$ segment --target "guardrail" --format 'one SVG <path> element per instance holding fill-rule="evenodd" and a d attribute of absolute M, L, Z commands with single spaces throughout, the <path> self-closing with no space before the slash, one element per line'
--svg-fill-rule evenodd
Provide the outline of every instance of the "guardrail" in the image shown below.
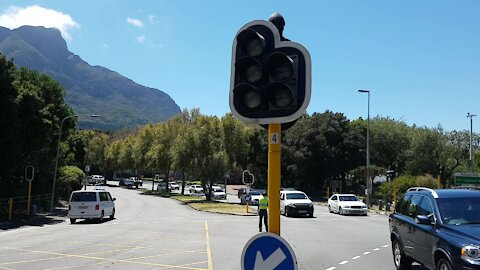
<path fill-rule="evenodd" d="M 38 213 L 43 213 L 48 211 L 50 206 L 51 198 L 51 193 L 47 194 L 40 194 L 31 196 L 30 201 L 31 205 L 29 213 L 28 208 L 28 196 L 22 196 L 6 198 L 0 198 L 0 219 L 6 217 L 10 220 L 12 220 L 12 216 L 19 215 L 34 215 Z"/>

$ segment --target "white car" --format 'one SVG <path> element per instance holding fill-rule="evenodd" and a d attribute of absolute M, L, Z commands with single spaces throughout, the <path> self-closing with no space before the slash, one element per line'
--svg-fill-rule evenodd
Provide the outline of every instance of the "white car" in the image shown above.
<path fill-rule="evenodd" d="M 301 215 L 308 215 L 309 217 L 313 217 L 314 211 L 314 207 L 313 203 L 305 193 L 301 191 L 293 190 L 281 190 L 280 193 L 280 213 L 286 216 Z"/>
<path fill-rule="evenodd" d="M 95 185 L 98 184 L 105 184 L 106 182 L 105 183 L 105 178 L 101 175 L 93 175 L 88 178 L 88 183 L 91 184 Z"/>
<path fill-rule="evenodd" d="M 358 200 L 356 196 L 352 194 L 333 194 L 328 200 L 328 208 L 330 213 L 339 213 L 340 215 L 349 214 L 354 214 L 367 215 L 368 211 L 368 208 L 366 204 Z"/>
<path fill-rule="evenodd" d="M 213 186 L 212 189 L 212 198 L 214 199 L 221 200 L 225 200 L 227 199 L 227 195 L 225 191 L 225 190 L 220 187 L 216 186 Z"/>
<path fill-rule="evenodd" d="M 203 187 L 200 185 L 191 185 L 189 188 L 189 192 L 192 193 L 204 193 Z"/>
<path fill-rule="evenodd" d="M 73 225 L 77 219 L 98 219 L 101 223 L 108 215 L 112 220 L 115 215 L 115 205 L 114 201 L 117 200 L 111 196 L 109 192 L 102 189 L 98 189 L 94 190 L 85 190 L 73 191 L 69 199 L 68 216 L 70 219 L 70 221 Z"/>
<path fill-rule="evenodd" d="M 180 190 L 180 185 L 178 185 L 175 181 L 171 181 L 170 180 L 169 185 L 170 190 Z"/>
<path fill-rule="evenodd" d="M 248 201 L 248 204 L 253 205 L 258 205 L 259 201 L 259 200 L 263 198 L 263 195 L 258 191 L 250 191 L 250 193 L 242 195 L 241 200 L 241 204 L 246 204 Z"/>

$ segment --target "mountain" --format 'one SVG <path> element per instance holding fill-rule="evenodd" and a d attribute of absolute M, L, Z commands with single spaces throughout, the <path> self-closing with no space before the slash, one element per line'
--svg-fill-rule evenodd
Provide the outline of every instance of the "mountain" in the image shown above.
<path fill-rule="evenodd" d="M 66 43 L 57 29 L 40 27 L 24 26 L 13 30 L 0 27 L 0 52 L 13 60 L 17 67 L 23 66 L 48 74 L 61 83 L 66 90 L 66 102 L 72 106 L 75 112 L 80 115 L 99 114 L 100 118 L 79 117 L 78 121 L 81 128 L 95 128 L 105 130 L 116 130 L 124 128 L 140 126 L 149 123 L 154 123 L 166 120 L 180 112 L 180 108 L 169 95 L 157 89 L 142 86 L 116 72 L 100 66 L 92 66 L 68 50 Z"/>

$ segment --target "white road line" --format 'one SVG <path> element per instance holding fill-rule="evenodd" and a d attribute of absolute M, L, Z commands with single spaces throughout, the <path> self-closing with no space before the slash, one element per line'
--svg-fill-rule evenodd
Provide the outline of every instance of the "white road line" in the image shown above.
<path fill-rule="evenodd" d="M 362 254 L 366 255 L 371 253 L 370 252 L 365 252 Z"/>
<path fill-rule="evenodd" d="M 381 246 L 384 248 L 389 247 L 389 245 L 383 245 L 385 246 Z"/>
<path fill-rule="evenodd" d="M 377 248 L 373 249 L 373 251 L 378 251 L 379 249 L 380 248 Z"/>
<path fill-rule="evenodd" d="M 343 265 L 349 262 L 350 261 L 343 261 L 338 264 Z"/>
<path fill-rule="evenodd" d="M 354 260 L 355 260 L 361 257 L 362 256 L 356 256 L 351 259 Z"/>
<path fill-rule="evenodd" d="M 326 269 L 324 270 L 332 270 L 337 268 L 335 267 L 331 267 Z"/>

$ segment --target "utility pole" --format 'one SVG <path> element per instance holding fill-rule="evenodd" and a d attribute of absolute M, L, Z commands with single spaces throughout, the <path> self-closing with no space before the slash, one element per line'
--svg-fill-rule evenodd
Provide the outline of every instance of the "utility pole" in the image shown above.
<path fill-rule="evenodd" d="M 470 118 L 470 140 L 469 157 L 469 168 L 471 173 L 473 172 L 472 153 L 472 146 L 473 136 L 472 138 L 473 130 L 473 117 L 477 116 L 475 114 L 467 113 L 467 118 Z"/>

